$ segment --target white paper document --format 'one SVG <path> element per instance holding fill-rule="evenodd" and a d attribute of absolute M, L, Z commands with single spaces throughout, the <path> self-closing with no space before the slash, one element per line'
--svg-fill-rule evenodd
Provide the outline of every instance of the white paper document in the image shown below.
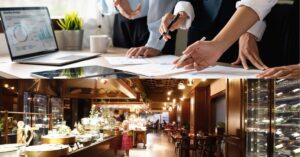
<path fill-rule="evenodd" d="M 259 70 L 252 69 L 246 70 L 242 68 L 230 67 L 229 67 L 217 65 L 215 66 L 209 67 L 203 70 L 199 71 L 194 71 L 187 73 L 176 75 L 172 76 L 172 78 L 256 78 L 257 75 L 263 71 Z"/>
<path fill-rule="evenodd" d="M 186 70 L 182 68 L 183 69 L 173 69 L 174 65 L 172 64 L 144 64 L 142 65 L 135 65 L 122 67 L 118 67 L 115 69 L 117 69 L 130 72 L 137 74 L 146 76 L 150 77 L 154 77 L 168 75 L 176 74 L 186 72 L 192 71 L 190 70 Z"/>
<path fill-rule="evenodd" d="M 171 55 L 161 55 L 163 56 L 159 56 L 148 58 L 129 58 L 125 56 L 121 57 L 103 57 L 112 65 L 130 65 L 147 64 L 172 64 L 173 60 L 174 60 L 178 57 L 177 56 Z"/>

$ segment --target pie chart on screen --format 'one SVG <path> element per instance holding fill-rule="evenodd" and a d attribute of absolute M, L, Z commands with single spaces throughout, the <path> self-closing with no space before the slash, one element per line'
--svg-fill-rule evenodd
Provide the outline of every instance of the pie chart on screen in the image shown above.
<path fill-rule="evenodd" d="M 28 34 L 25 28 L 21 25 L 18 25 L 14 27 L 13 31 L 13 35 L 14 39 L 18 42 L 25 42 L 28 38 Z"/>

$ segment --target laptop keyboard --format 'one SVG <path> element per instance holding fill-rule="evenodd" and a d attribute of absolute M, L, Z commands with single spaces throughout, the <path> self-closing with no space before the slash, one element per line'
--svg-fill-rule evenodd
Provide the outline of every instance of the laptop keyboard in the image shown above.
<path fill-rule="evenodd" d="M 68 56 L 57 58 L 59 60 L 77 60 L 85 58 L 85 56 L 75 55 L 70 55 Z"/>

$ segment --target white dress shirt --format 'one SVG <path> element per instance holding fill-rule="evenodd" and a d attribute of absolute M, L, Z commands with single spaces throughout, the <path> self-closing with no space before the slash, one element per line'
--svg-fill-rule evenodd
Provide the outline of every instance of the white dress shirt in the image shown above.
<path fill-rule="evenodd" d="M 238 2 L 237 3 L 236 7 L 245 6 L 249 7 L 254 10 L 257 14 L 259 16 L 260 20 L 247 31 L 248 32 L 254 35 L 257 39 L 257 41 L 260 41 L 266 28 L 266 24 L 263 20 L 268 13 L 270 12 L 272 7 L 276 4 L 278 0 L 242 0 Z M 174 15 L 182 11 L 186 12 L 189 17 L 185 25 L 180 28 L 182 29 L 188 29 L 191 25 L 191 24 L 195 17 L 195 15 L 193 7 L 190 2 L 185 1 L 181 1 L 176 4 L 174 12 Z"/>
<path fill-rule="evenodd" d="M 142 9 L 140 15 L 135 18 L 147 17 L 147 23 L 150 34 L 147 42 L 145 46 L 150 47 L 156 49 L 160 51 L 162 50 L 165 44 L 165 40 L 159 40 L 160 35 L 159 28 L 161 23 L 161 19 L 167 12 L 171 12 L 175 5 L 177 1 L 178 0 L 129 0 L 130 5 L 133 9 L 137 7 L 137 5 L 141 3 L 142 7 Z M 98 0 L 99 8 L 102 14 L 106 14 L 106 15 L 119 13 L 118 12 L 115 8 L 113 1 L 114 0 Z"/>

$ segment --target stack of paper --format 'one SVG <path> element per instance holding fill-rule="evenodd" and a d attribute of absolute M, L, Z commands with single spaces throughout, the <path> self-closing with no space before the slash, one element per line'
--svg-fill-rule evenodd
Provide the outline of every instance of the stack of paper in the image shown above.
<path fill-rule="evenodd" d="M 200 71 L 195 71 L 178 75 L 172 76 L 172 78 L 256 78 L 257 75 L 263 71 L 259 70 L 252 69 L 246 70 L 242 68 L 230 67 L 229 67 L 217 65 L 215 66 L 213 66 Z"/>
<path fill-rule="evenodd" d="M 257 75 L 263 71 L 251 69 L 252 70 L 246 70 L 242 68 L 232 67 L 221 66 L 221 65 L 212 66 L 200 71 L 180 69 L 171 69 L 175 66 L 172 63 L 177 57 L 173 55 L 163 55 L 165 56 L 160 56 L 149 58 L 137 58 L 119 57 L 104 57 L 108 62 L 113 65 L 127 65 L 129 66 L 116 67 L 116 69 L 131 72 L 133 73 L 150 77 L 156 77 L 168 75 L 173 75 L 169 77 L 176 78 L 256 78 Z"/>
<path fill-rule="evenodd" d="M 159 56 L 148 58 L 130 58 L 123 56 L 125 57 L 103 57 L 112 65 L 130 65 L 147 64 L 172 64 L 172 61 L 176 59 L 177 57 L 173 55 L 162 55 L 164 56 Z"/>
<path fill-rule="evenodd" d="M 168 75 L 176 74 L 190 71 L 192 70 L 186 70 L 182 68 L 183 69 L 173 69 L 174 65 L 172 64 L 144 64 L 142 65 L 137 65 L 121 67 L 117 67 L 116 69 L 117 69 L 134 73 L 150 77 L 154 77 Z"/>

